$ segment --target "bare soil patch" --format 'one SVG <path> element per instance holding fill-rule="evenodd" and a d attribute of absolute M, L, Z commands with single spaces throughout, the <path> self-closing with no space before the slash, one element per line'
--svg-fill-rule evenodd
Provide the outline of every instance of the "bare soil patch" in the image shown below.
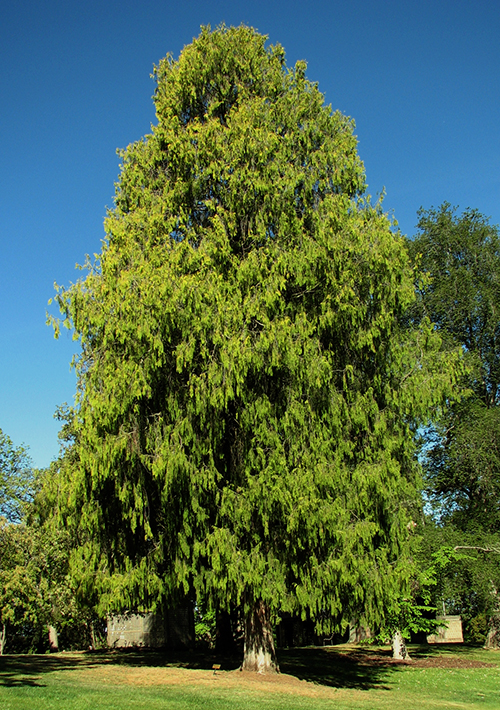
<path fill-rule="evenodd" d="M 403 666 L 429 668 L 452 669 L 462 669 L 487 668 L 496 666 L 498 664 L 474 660 L 470 658 L 457 655 L 440 655 L 412 658 L 409 660 L 396 660 L 385 654 L 379 654 L 372 652 L 363 653 L 358 651 L 356 654 L 350 653 L 338 653 L 332 654 L 332 660 L 340 662 L 352 663 L 364 667 L 371 667 L 375 668 L 395 666 Z"/>
<path fill-rule="evenodd" d="M 147 686 L 173 686 L 186 685 L 210 688 L 223 688 L 254 691 L 262 690 L 266 692 L 288 693 L 306 696 L 315 696 L 337 692 L 334 688 L 323 687 L 317 684 L 284 673 L 270 674 L 260 674 L 237 670 L 215 672 L 206 670 L 179 668 L 171 666 L 163 668 L 113 666 L 109 665 L 70 672 L 75 674 L 81 682 L 91 684 Z"/>
<path fill-rule="evenodd" d="M 464 669 L 487 668 L 496 666 L 498 664 L 479 661 L 467 658 L 459 657 L 437 656 L 438 657 L 420 658 L 407 662 L 403 662 L 416 667 L 450 669 Z"/>

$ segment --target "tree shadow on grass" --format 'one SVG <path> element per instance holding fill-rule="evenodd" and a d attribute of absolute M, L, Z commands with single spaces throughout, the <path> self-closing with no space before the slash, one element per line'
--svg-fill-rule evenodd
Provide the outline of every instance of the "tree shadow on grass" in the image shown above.
<path fill-rule="evenodd" d="M 476 651 L 480 651 L 484 650 L 482 644 L 478 643 L 440 643 L 438 644 L 418 644 L 412 645 L 410 649 L 411 657 L 416 659 L 421 658 L 435 658 L 439 656 L 453 655 L 458 657 L 469 656 Z"/>
<path fill-rule="evenodd" d="M 392 660 L 390 650 L 371 649 L 367 647 L 340 646 L 336 647 L 314 647 L 283 649 L 278 650 L 278 661 L 281 673 L 291 675 L 306 681 L 338 688 L 368 689 L 372 688 L 389 689 L 387 682 L 389 676 L 402 669 L 402 664 Z M 211 670 L 215 664 L 220 667 L 220 671 L 235 671 L 240 667 L 243 656 L 242 648 L 233 655 L 222 655 L 209 651 L 166 653 L 130 649 L 117 652 L 113 657 L 113 663 L 128 666 L 170 667 L 206 670 Z"/>
<path fill-rule="evenodd" d="M 110 665 L 159 668 L 169 667 L 211 670 L 216 663 L 222 671 L 235 671 L 241 664 L 242 650 L 227 656 L 208 651 L 167 652 L 133 648 L 127 649 L 45 655 L 7 655 L 0 658 L 0 686 L 8 687 L 25 685 L 32 686 L 43 686 L 43 675 L 52 672 L 83 670 Z M 338 646 L 281 649 L 277 652 L 281 672 L 316 684 L 339 688 L 367 690 L 375 688 L 389 690 L 395 675 L 403 670 L 407 664 L 393 661 L 389 648 L 366 646 L 339 645 Z M 438 657 L 444 654 L 463 655 L 470 654 L 473 649 L 467 645 L 411 646 L 411 656 L 415 659 Z"/>
<path fill-rule="evenodd" d="M 214 653 L 186 651 L 170 652 L 136 648 L 125 649 L 84 652 L 74 652 L 50 654 L 8 654 L 0 657 L 0 687 L 27 686 L 43 687 L 45 684 L 41 680 L 44 674 L 55 672 L 85 670 L 110 665 L 151 668 L 166 667 L 201 669 L 211 669 L 214 663 L 220 664 L 221 670 L 236 670 L 241 662 L 239 657 L 214 655 Z"/>
<path fill-rule="evenodd" d="M 57 654 L 49 655 L 33 654 L 5 655 L 0 657 L 0 685 L 5 687 L 24 686 L 45 687 L 44 683 L 40 682 L 43 675 L 51 672 L 69 670 L 75 670 L 87 667 L 94 667 L 100 664 L 99 660 L 85 653 L 77 654 Z"/>
<path fill-rule="evenodd" d="M 283 650 L 280 654 L 280 668 L 282 672 L 292 675 L 300 679 L 331 687 L 367 690 L 376 688 L 390 690 L 389 680 L 392 675 L 401 671 L 405 664 L 398 663 L 393 661 L 391 651 L 379 648 L 338 646 L 336 647 L 315 647 Z"/>
<path fill-rule="evenodd" d="M 122 649 L 120 650 L 44 655 L 7 655 L 0 658 L 0 686 L 8 687 L 21 686 L 44 686 L 43 677 L 46 673 L 89 669 L 105 665 L 116 665 L 148 668 L 169 667 L 211 670 L 216 663 L 222 671 L 236 671 L 241 664 L 241 654 L 237 653 L 230 656 L 219 655 L 214 652 L 164 652 L 141 649 Z M 281 650 L 278 654 L 281 672 L 316 683 L 333 687 L 365 689 L 386 687 L 387 675 L 399 669 L 391 661 L 389 651 L 386 657 L 380 650 L 374 651 L 364 648 L 329 647 L 325 648 L 310 647 Z"/>
<path fill-rule="evenodd" d="M 22 686 L 41 687 L 46 687 L 46 684 L 40 682 L 38 677 L 24 675 L 20 675 L 16 673 L 7 673 L 1 672 L 0 677 L 0 687 L 18 687 Z"/>

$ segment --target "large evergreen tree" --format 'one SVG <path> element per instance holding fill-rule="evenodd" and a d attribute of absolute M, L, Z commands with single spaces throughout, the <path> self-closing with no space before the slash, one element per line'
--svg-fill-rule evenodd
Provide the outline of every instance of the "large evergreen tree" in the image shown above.
<path fill-rule="evenodd" d="M 364 198 L 365 177 L 350 119 L 326 106 L 318 87 L 305 78 L 305 62 L 287 69 L 281 46 L 266 47 L 266 39 L 250 28 L 219 28 L 213 32 L 206 27 L 175 61 L 168 55 L 155 70 L 157 123 L 148 136 L 124 150 L 114 206 L 106 220 L 107 241 L 84 279 L 57 294 L 58 305 L 83 346 L 78 363 L 78 498 L 82 519 L 97 535 L 118 579 L 126 580 L 114 602 L 129 605 L 134 598 L 147 606 L 182 593 L 204 594 L 221 608 L 241 604 L 246 616 L 244 668 L 264 670 L 275 667 L 271 622 L 278 610 L 309 614 L 316 620 L 357 617 L 372 623 L 380 621 L 405 578 L 410 523 L 418 495 L 413 443 L 414 429 L 439 403 L 453 380 L 453 365 L 442 368 L 438 336 L 425 324 L 408 334 L 397 329 L 400 316 L 414 297 L 413 277 L 403 240 L 377 205 Z"/>

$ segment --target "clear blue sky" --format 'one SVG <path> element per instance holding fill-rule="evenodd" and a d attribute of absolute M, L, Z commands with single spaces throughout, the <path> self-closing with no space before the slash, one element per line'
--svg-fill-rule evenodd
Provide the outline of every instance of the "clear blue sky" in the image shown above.
<path fill-rule="evenodd" d="M 385 209 L 393 212 L 404 233 L 414 235 L 417 209 L 448 201 L 462 209 L 473 206 L 500 223 L 500 2 L 496 0 L 377 0 L 320 0 L 307 3 L 294 0 L 230 0 L 139 1 L 20 0 L 0 3 L 0 132 L 2 143 L 0 158 L 1 311 L 0 322 L 0 426 L 16 443 L 29 445 L 35 466 L 46 466 L 56 456 L 58 423 L 52 419 L 57 404 L 72 402 L 76 381 L 69 365 L 75 346 L 67 332 L 56 342 L 44 319 L 54 280 L 65 286 L 79 277 L 74 265 L 100 249 L 106 205 L 111 207 L 118 170 L 116 151 L 147 134 L 154 119 L 152 68 L 168 51 L 177 56 L 205 24 L 251 25 L 285 47 L 289 65 L 305 58 L 310 80 L 317 81 L 329 104 L 355 119 L 360 154 L 365 163 L 370 193 L 374 196 L 386 187 Z"/>

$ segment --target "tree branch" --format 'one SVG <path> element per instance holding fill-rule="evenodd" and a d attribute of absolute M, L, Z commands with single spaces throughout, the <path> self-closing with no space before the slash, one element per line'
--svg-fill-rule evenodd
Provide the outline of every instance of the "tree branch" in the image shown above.
<path fill-rule="evenodd" d="M 486 552 L 491 552 L 495 553 L 500 554 L 500 549 L 496 548 L 491 548 L 485 547 L 485 548 L 477 546 L 455 546 L 453 551 L 456 551 L 460 549 L 471 549 Z"/>

